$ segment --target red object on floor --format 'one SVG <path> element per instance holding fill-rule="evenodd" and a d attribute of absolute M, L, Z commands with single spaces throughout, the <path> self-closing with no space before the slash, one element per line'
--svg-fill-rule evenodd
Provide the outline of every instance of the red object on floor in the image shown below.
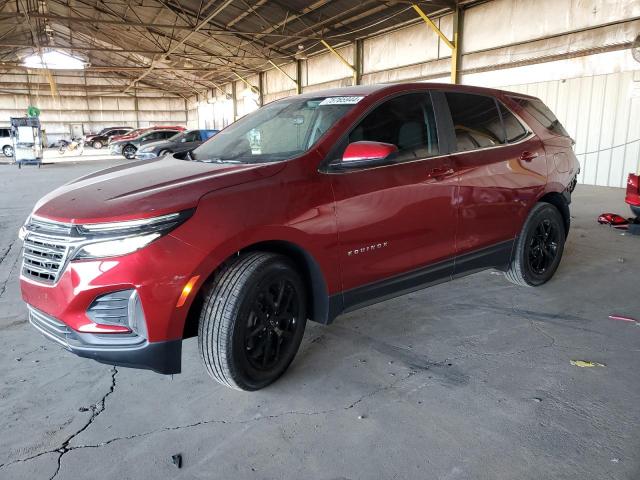
<path fill-rule="evenodd" d="M 613 213 L 602 213 L 598 218 L 598 222 L 601 224 L 605 224 L 610 225 L 615 227 L 618 226 L 624 226 L 628 225 L 629 221 L 623 217 L 617 214 Z"/>

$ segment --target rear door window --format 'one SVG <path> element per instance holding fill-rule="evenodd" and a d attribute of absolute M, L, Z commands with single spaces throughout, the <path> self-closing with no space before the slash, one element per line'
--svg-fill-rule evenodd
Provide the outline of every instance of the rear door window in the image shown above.
<path fill-rule="evenodd" d="M 358 126 L 349 134 L 349 143 L 360 141 L 371 141 L 388 143 L 396 145 L 399 150 L 396 161 L 406 161 L 439 155 L 438 138 L 433 107 L 428 93 L 402 95 L 389 100 L 379 106 L 366 116 Z"/>
<path fill-rule="evenodd" d="M 461 152 L 501 145 L 505 139 L 505 134 L 497 104 L 493 97 L 481 95 L 463 93 L 447 92 L 445 94 L 450 110 L 455 131 L 456 141 L 456 151 Z"/>
<path fill-rule="evenodd" d="M 570 137 L 568 133 L 554 114 L 541 100 L 517 97 L 511 97 L 511 99 L 517 103 L 529 114 L 548 130 L 558 135 Z"/>
<path fill-rule="evenodd" d="M 506 143 L 515 143 L 527 137 L 529 133 L 527 130 L 513 113 L 505 107 L 502 103 L 498 102 L 505 132 L 505 139 Z"/>

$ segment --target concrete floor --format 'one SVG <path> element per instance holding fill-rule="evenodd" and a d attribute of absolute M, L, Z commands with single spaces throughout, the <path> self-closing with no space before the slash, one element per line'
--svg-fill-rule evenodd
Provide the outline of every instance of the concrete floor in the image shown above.
<path fill-rule="evenodd" d="M 572 230 L 559 271 L 553 281 L 537 289 L 517 288 L 495 272 L 482 273 L 345 315 L 329 328 L 310 323 L 301 350 L 288 373 L 270 388 L 253 394 L 231 391 L 211 381 L 199 361 L 195 340 L 186 341 L 182 374 L 172 378 L 124 368 L 116 369 L 73 356 L 42 337 L 28 325 L 17 285 L 20 245 L 15 239 L 17 230 L 37 199 L 53 187 L 98 167 L 96 163 L 46 166 L 41 169 L 0 166 L 0 330 L 0 479 L 96 478 L 345 479 L 640 479 L 640 326 L 608 319 L 612 312 L 640 317 L 640 239 L 598 225 L 594 220 L 601 211 L 627 212 L 622 190 L 579 186 L 574 196 Z M 570 364 L 571 359 L 602 363 L 603 367 L 579 368 Z M 170 463 L 172 454 L 183 454 L 182 470 Z"/>

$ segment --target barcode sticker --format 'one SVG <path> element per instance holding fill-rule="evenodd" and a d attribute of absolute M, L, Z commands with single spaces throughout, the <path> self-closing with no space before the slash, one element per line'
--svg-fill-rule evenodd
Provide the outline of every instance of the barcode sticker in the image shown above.
<path fill-rule="evenodd" d="M 338 105 L 357 104 L 361 99 L 362 101 L 363 96 L 341 96 L 339 97 L 330 97 L 326 98 L 322 101 L 321 101 L 319 105 Z"/>

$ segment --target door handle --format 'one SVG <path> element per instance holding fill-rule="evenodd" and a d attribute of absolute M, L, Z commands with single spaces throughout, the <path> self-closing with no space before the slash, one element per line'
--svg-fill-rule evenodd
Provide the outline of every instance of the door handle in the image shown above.
<path fill-rule="evenodd" d="M 428 178 L 440 178 L 448 176 L 454 173 L 454 171 L 452 168 L 436 167 L 430 170 L 427 175 Z"/>
<path fill-rule="evenodd" d="M 529 162 L 533 160 L 538 157 L 538 153 L 534 152 L 527 151 L 523 151 L 520 157 L 520 160 L 527 162 Z"/>

